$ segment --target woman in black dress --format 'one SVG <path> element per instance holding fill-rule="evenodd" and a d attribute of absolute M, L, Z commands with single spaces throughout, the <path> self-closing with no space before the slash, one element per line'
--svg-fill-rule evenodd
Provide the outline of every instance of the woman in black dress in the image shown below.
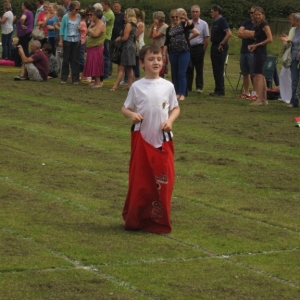
<path fill-rule="evenodd" d="M 254 35 L 255 43 L 248 46 L 249 51 L 254 53 L 254 77 L 253 79 L 254 89 L 256 92 L 258 97 L 256 101 L 249 104 L 254 106 L 261 105 L 268 105 L 267 96 L 267 87 L 265 79 L 263 73 L 265 63 L 267 59 L 267 44 L 272 42 L 272 34 L 270 28 L 268 24 L 265 20 L 265 14 L 264 10 L 260 7 L 255 7 L 254 11 L 255 31 Z"/>

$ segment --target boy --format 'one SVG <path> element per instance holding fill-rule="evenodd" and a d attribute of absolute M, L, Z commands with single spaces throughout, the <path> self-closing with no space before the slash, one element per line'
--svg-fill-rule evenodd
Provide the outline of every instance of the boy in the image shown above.
<path fill-rule="evenodd" d="M 145 71 L 145 77 L 133 83 L 129 91 L 127 98 L 121 111 L 124 116 L 130 118 L 133 124 L 132 128 L 131 147 L 131 155 L 129 175 L 129 187 L 127 196 L 123 211 L 123 218 L 125 222 L 125 229 L 149 231 L 157 233 L 168 233 L 171 231 L 170 210 L 170 205 L 174 179 L 174 158 L 171 129 L 173 123 L 180 113 L 175 91 L 173 84 L 159 76 L 163 63 L 161 48 L 154 44 L 143 46 L 139 53 L 140 64 Z"/>

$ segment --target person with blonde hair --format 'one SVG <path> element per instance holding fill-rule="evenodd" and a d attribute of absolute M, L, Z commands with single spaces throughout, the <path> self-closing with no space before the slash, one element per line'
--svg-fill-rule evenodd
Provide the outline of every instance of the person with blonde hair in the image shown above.
<path fill-rule="evenodd" d="M 168 26 L 165 22 L 165 14 L 161 11 L 157 11 L 153 13 L 153 23 L 150 28 L 148 35 L 149 38 L 152 38 L 152 43 L 157 45 L 158 46 L 162 49 L 165 43 L 166 37 L 166 31 L 168 27 Z M 168 58 L 167 58 L 164 63 L 162 68 L 160 72 L 160 77 L 164 78 L 164 75 L 168 73 Z"/>
<path fill-rule="evenodd" d="M 133 8 L 128 8 L 125 12 L 125 23 L 126 21 L 125 27 L 123 31 L 121 31 L 120 36 L 115 41 L 122 44 L 122 51 L 120 64 L 118 66 L 118 72 L 117 79 L 114 85 L 109 91 L 114 91 L 116 90 L 124 75 L 125 67 L 128 73 L 128 83 L 125 89 L 129 90 L 133 82 L 133 71 L 132 67 L 136 66 L 136 45 L 135 40 L 137 29 L 137 24 L 136 26 L 137 21 L 135 12 Z"/>

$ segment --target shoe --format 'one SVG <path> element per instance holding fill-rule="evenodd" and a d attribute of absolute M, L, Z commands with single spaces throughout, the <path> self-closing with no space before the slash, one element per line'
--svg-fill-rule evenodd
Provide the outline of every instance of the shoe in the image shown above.
<path fill-rule="evenodd" d="M 257 100 L 257 96 L 255 95 L 252 96 L 252 95 L 248 96 L 246 98 L 251 101 L 256 100 Z"/>
<path fill-rule="evenodd" d="M 128 83 L 126 81 L 122 80 L 120 83 L 120 85 L 127 85 Z"/>
<path fill-rule="evenodd" d="M 268 101 L 264 101 L 256 100 L 256 101 L 249 104 L 252 106 L 257 106 L 264 105 L 268 105 Z"/>
<path fill-rule="evenodd" d="M 287 107 L 290 108 L 296 108 L 297 106 L 292 104 L 288 104 Z"/>
<path fill-rule="evenodd" d="M 196 92 L 201 94 L 202 93 L 202 89 L 197 89 Z"/>
<path fill-rule="evenodd" d="M 181 95 L 178 99 L 180 101 L 184 101 L 185 100 L 185 96 Z"/>
<path fill-rule="evenodd" d="M 108 91 L 114 92 L 118 89 L 114 87 L 113 87 Z"/>
<path fill-rule="evenodd" d="M 210 96 L 215 97 L 223 97 L 224 95 L 220 93 L 209 93 Z"/>
<path fill-rule="evenodd" d="M 249 94 L 242 93 L 244 94 L 237 96 L 238 99 L 247 99 L 252 96 Z"/>
<path fill-rule="evenodd" d="M 16 81 L 22 81 L 28 79 L 25 77 L 19 76 L 15 76 L 14 79 Z"/>

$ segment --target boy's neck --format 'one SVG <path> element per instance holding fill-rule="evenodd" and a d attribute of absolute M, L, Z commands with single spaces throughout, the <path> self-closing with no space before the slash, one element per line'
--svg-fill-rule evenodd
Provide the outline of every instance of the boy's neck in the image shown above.
<path fill-rule="evenodd" d="M 147 79 L 159 79 L 160 78 L 159 74 L 145 74 L 144 78 Z"/>

